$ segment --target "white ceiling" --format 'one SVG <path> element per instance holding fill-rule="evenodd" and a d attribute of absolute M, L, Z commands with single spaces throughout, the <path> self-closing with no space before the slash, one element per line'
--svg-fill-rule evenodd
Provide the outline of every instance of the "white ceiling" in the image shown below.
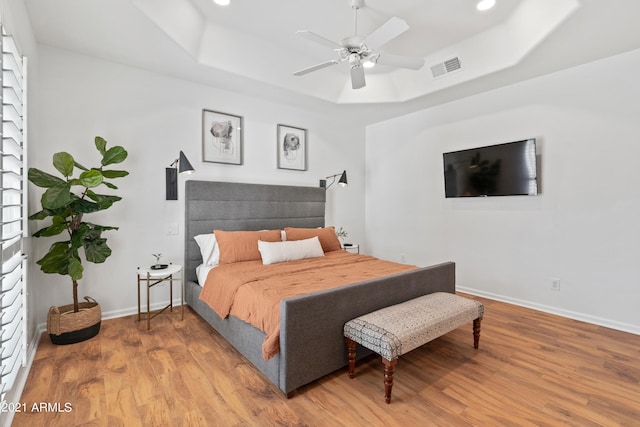
<path fill-rule="evenodd" d="M 478 12 L 473 0 L 424 1 L 406 0 L 365 0 L 364 7 L 358 11 L 358 34 L 368 35 L 392 16 L 397 16 L 407 21 L 412 29 L 388 44 L 384 49 L 400 55 L 427 56 L 432 52 L 457 43 L 504 21 L 523 0 L 508 0 L 500 2 L 491 12 Z M 289 49 L 311 48 L 306 42 L 298 42 L 294 37 L 295 30 L 308 29 L 337 42 L 346 36 L 354 34 L 354 18 L 350 0 L 299 1 L 234 1 L 232 6 L 226 7 L 217 6 L 212 0 L 190 0 L 209 22 L 231 29 L 244 32 Z M 320 49 L 321 53 L 326 55 L 326 50 Z"/>
<path fill-rule="evenodd" d="M 210 0 L 25 0 L 36 37 L 40 43 L 218 87 L 317 108 L 330 108 L 364 113 L 364 121 L 371 122 L 418 108 L 437 104 L 620 53 L 640 47 L 640 0 L 498 0 L 495 8 L 485 12 L 477 11 L 473 0 L 365 0 L 365 7 L 358 12 L 358 33 L 366 36 L 394 15 L 406 20 L 410 29 L 383 47 L 380 52 L 424 57 L 427 65 L 420 71 L 398 70 L 380 66 L 367 71 L 367 87 L 356 91 L 350 88 L 348 65 L 343 63 L 300 77 L 293 77 L 293 71 L 334 58 L 334 51 L 294 35 L 297 30 L 307 29 L 337 42 L 354 33 L 354 23 L 350 0 L 233 0 L 229 7 L 219 7 Z M 434 79 L 429 67 L 453 56 L 460 57 L 463 69 L 439 79 Z"/>

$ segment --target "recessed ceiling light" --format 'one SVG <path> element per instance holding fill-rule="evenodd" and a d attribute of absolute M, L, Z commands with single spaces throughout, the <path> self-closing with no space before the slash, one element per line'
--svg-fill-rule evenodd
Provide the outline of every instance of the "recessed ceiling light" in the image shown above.
<path fill-rule="evenodd" d="M 230 0 L 214 0 L 214 4 L 215 3 L 221 6 L 226 6 L 230 4 Z"/>
<path fill-rule="evenodd" d="M 485 11 L 490 9 L 495 6 L 495 0 L 480 0 L 477 4 L 477 9 L 480 11 Z"/>

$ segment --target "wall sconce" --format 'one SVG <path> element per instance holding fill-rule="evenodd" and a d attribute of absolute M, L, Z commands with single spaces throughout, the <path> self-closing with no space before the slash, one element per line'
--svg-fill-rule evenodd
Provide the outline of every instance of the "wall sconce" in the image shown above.
<path fill-rule="evenodd" d="M 338 183 L 340 186 L 345 187 L 348 185 L 347 176 L 346 170 L 341 173 L 336 174 L 332 175 L 320 180 L 320 187 L 323 188 L 327 189 L 336 182 L 336 177 L 340 176 Z M 327 179 L 332 179 L 332 180 L 327 186 L 327 184 L 326 180 L 329 180 Z"/>
<path fill-rule="evenodd" d="M 178 173 L 184 175 L 193 173 L 195 170 L 182 151 L 180 151 L 179 158 L 170 164 L 170 167 L 166 168 L 166 200 L 178 200 Z"/>

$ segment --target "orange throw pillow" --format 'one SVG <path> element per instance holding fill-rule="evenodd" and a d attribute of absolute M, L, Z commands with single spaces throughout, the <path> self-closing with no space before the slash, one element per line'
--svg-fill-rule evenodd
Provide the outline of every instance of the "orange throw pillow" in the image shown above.
<path fill-rule="evenodd" d="M 223 264 L 246 261 L 256 260 L 260 260 L 261 256 L 258 247 L 258 241 L 277 242 L 281 241 L 281 230 L 249 231 L 228 231 L 214 230 L 217 242 L 219 246 L 220 252 L 219 264 Z"/>
<path fill-rule="evenodd" d="M 287 241 L 292 240 L 301 240 L 311 238 L 317 235 L 319 239 L 324 252 L 328 252 L 342 249 L 341 248 L 341 244 L 335 232 L 335 228 L 334 226 L 322 228 L 285 228 L 286 236 Z"/>

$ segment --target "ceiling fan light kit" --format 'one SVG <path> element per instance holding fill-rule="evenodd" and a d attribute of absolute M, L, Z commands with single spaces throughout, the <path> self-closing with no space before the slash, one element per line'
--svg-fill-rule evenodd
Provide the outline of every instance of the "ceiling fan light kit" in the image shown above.
<path fill-rule="evenodd" d="M 366 68 L 373 68 L 377 63 L 377 61 L 380 55 L 379 54 L 376 54 L 372 55 L 363 62 L 363 67 Z"/>
<path fill-rule="evenodd" d="M 366 37 L 359 36 L 357 32 L 357 11 L 364 6 L 364 0 L 350 0 L 351 6 L 354 11 L 354 35 L 346 37 L 339 44 L 333 41 L 307 30 L 296 31 L 297 35 L 332 49 L 337 52 L 338 58 L 320 63 L 294 72 L 294 76 L 301 76 L 348 60 L 351 69 L 350 74 L 353 89 L 359 89 L 366 86 L 364 68 L 371 68 L 378 63 L 394 67 L 418 70 L 424 66 L 424 58 L 393 55 L 377 52 L 379 48 L 409 29 L 409 25 L 404 20 L 397 17 L 391 18 Z"/>

